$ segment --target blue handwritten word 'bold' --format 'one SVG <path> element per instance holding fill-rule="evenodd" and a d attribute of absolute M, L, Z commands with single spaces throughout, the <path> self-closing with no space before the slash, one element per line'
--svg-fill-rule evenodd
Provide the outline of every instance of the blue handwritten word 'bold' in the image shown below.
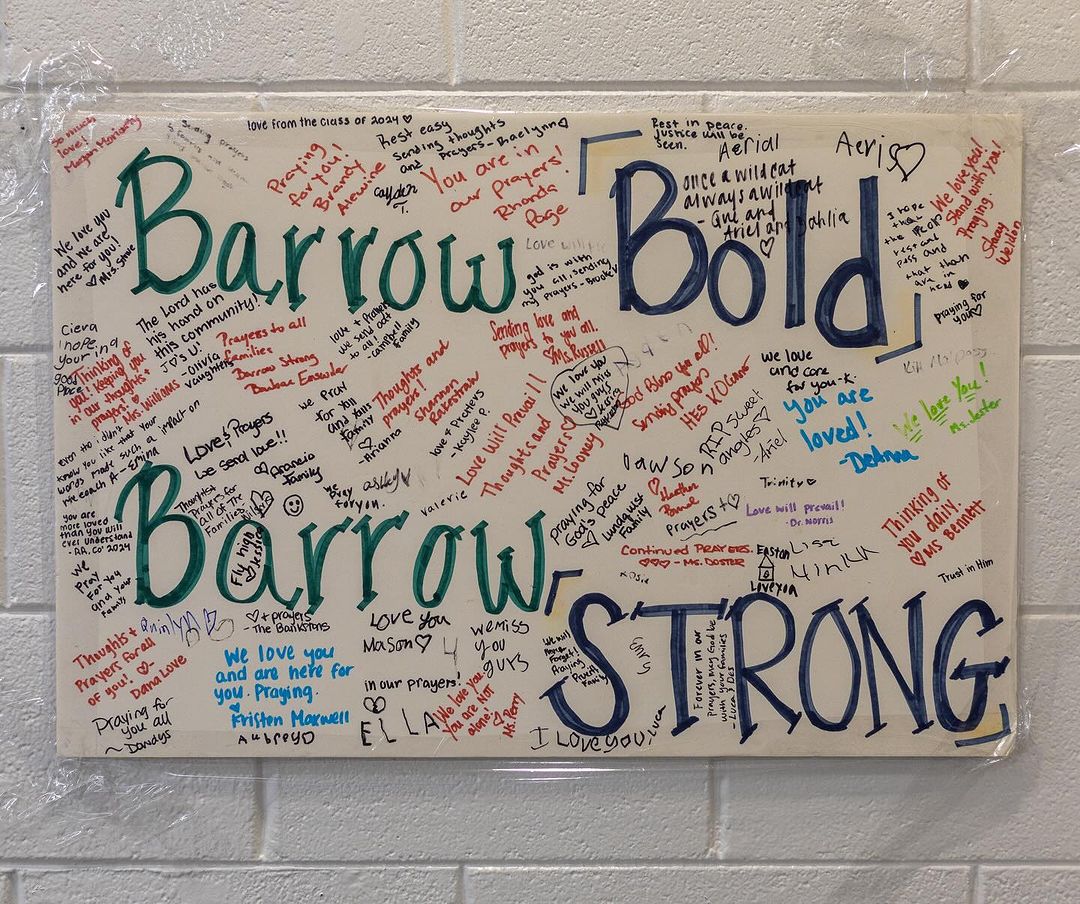
<path fill-rule="evenodd" d="M 753 321 L 763 305 L 766 288 L 765 268 L 758 254 L 741 241 L 723 241 L 710 258 L 705 238 L 696 224 L 687 219 L 666 216 L 678 197 L 677 180 L 666 167 L 651 161 L 639 160 L 617 170 L 612 191 L 617 227 L 620 310 L 655 315 L 676 313 L 694 302 L 705 287 L 716 316 L 734 327 Z M 877 176 L 860 179 L 860 254 L 839 264 L 821 288 L 816 301 L 815 323 L 822 336 L 833 346 L 853 348 L 888 344 L 888 337 L 881 292 L 879 245 Z M 787 277 L 784 328 L 794 328 L 805 324 L 806 241 L 809 182 L 798 179 L 787 184 Z M 665 232 L 684 236 L 692 259 L 683 278 L 665 301 L 653 303 L 643 298 L 637 288 L 634 267 L 639 254 L 653 237 Z M 720 274 L 730 256 L 740 259 L 749 276 L 750 290 L 742 313 L 735 313 L 720 293 Z M 836 311 L 841 292 L 855 276 L 862 279 L 865 308 L 865 326 L 847 330 L 836 325 Z M 642 173 L 658 177 L 662 186 L 661 198 L 640 224 L 632 226 L 634 178 Z"/>

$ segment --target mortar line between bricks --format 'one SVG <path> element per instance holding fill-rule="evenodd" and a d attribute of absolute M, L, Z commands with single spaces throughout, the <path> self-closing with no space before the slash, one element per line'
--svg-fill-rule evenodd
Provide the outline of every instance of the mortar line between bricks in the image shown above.
<path fill-rule="evenodd" d="M 22 873 L 17 870 L 12 872 L 12 887 L 14 904 L 25 904 L 25 894 L 22 879 Z"/>
<path fill-rule="evenodd" d="M 760 81 L 686 80 L 518 80 L 464 79 L 451 83 L 437 80 L 408 82 L 367 80 L 327 80 L 235 81 L 208 82 L 123 80 L 113 83 L 113 94 L 293 94 L 311 93 L 368 94 L 403 92 L 446 93 L 450 92 L 539 93 L 622 92 L 629 93 L 781 93 L 847 94 L 886 93 L 919 99 L 928 94 L 967 93 L 965 78 L 940 78 L 931 86 L 913 90 L 900 79 L 796 80 L 781 79 Z M 47 94 L 54 86 L 21 88 L 8 84 L 6 90 L 31 97 Z M 1080 83 L 1048 83 L 1042 90 L 1077 90 Z M 1022 90 L 1012 85 L 999 90 Z"/>
<path fill-rule="evenodd" d="M 455 886 L 456 898 L 457 904 L 466 904 L 465 869 L 465 864 L 463 863 L 458 866 L 455 878 L 456 879 Z"/>
<path fill-rule="evenodd" d="M 901 79 L 797 80 L 744 81 L 736 80 L 605 80 L 544 80 L 535 82 L 511 80 L 461 79 L 455 87 L 463 91 L 510 91 L 531 93 L 546 92 L 616 91 L 646 93 L 651 91 L 723 93 L 867 93 L 891 93 L 921 98 L 925 93 L 938 94 L 962 91 L 964 87 L 963 79 L 940 79 L 933 88 L 914 90 Z"/>
<path fill-rule="evenodd" d="M 715 856 L 714 852 L 716 837 L 716 784 L 718 780 L 716 760 L 711 758 L 708 762 L 707 779 L 708 784 L 707 791 L 707 808 L 705 858 L 710 860 Z"/>
<path fill-rule="evenodd" d="M 4 561 L 0 566 L 0 602 L 5 606 L 9 604 L 8 586 L 10 582 L 8 575 L 10 564 L 8 560 L 8 538 L 10 534 L 10 520 L 14 506 L 6 503 L 9 496 L 9 463 L 11 458 L 7 425 L 7 407 L 0 398 L 0 487 L 3 491 L 5 502 L 0 513 L 0 549 L 4 556 Z M 6 386 L 10 378 L 7 363 L 0 358 L 0 387 Z"/>
<path fill-rule="evenodd" d="M 264 859 L 269 863 L 270 845 L 273 838 L 273 831 L 279 822 L 278 811 L 278 793 L 280 785 L 280 778 L 277 773 L 271 777 L 265 770 L 265 766 L 269 764 L 269 760 L 263 759 L 264 768 L 265 804 L 266 809 L 265 814 L 266 818 L 265 829 L 265 852 Z"/>
<path fill-rule="evenodd" d="M 1073 357 L 1080 356 L 1080 344 L 1045 345 L 1034 344 L 1020 346 L 1024 358 L 1040 358 Z"/>
<path fill-rule="evenodd" d="M 1020 614 L 1024 619 L 1073 617 L 1080 616 L 1080 606 L 1071 606 L 1067 604 L 1058 604 L 1028 608 L 1021 607 Z"/>
<path fill-rule="evenodd" d="M 10 357 L 11 356 L 51 353 L 52 349 L 52 343 L 34 343 L 36 344 L 13 345 L 8 345 L 0 344 L 0 356 Z"/>
<path fill-rule="evenodd" d="M 987 84 L 980 81 L 973 84 L 969 93 L 976 94 L 1032 94 L 1055 93 L 1073 93 L 1080 89 L 1080 80 L 1066 81 L 1030 82 L 992 82 Z"/>
<path fill-rule="evenodd" d="M 461 52 L 461 31 L 460 24 L 462 16 L 460 4 L 460 0 L 444 0 L 444 7 L 446 11 L 447 50 L 449 74 L 449 81 L 452 86 L 456 86 L 460 80 Z"/>
<path fill-rule="evenodd" d="M 418 82 L 410 83 L 338 82 L 296 82 L 274 83 L 125 83 L 116 87 L 112 95 L 198 95 L 236 98 L 269 95 L 295 96 L 314 94 L 364 96 L 407 95 L 472 94 L 488 96 L 519 94 L 581 95 L 640 94 L 744 94 L 752 96 L 778 95 L 783 96 L 812 94 L 821 97 L 850 97 L 870 94 L 886 97 L 919 99 L 925 96 L 1008 94 L 1025 95 L 1032 98 L 1054 95 L 1080 93 L 1080 82 L 1006 84 L 990 87 L 979 84 L 938 85 L 918 91 L 896 84 L 824 82 L 820 83 L 762 83 L 747 87 L 735 83 L 665 82 L 601 82 L 491 83 L 486 86 L 476 83 Z M 35 97 L 48 93 L 35 87 L 20 90 L 0 85 L 0 98 Z"/>
<path fill-rule="evenodd" d="M 264 760 L 257 756 L 254 761 L 255 795 L 255 809 L 257 825 L 256 831 L 258 861 L 265 862 L 267 855 L 268 827 L 270 816 L 266 785 L 268 780 L 265 775 Z"/>
<path fill-rule="evenodd" d="M 698 859 L 556 860 L 289 860 L 258 862 L 249 860 L 218 861 L 189 858 L 173 860 L 146 860 L 134 861 L 129 858 L 46 859 L 28 858 L 0 861 L 0 871 L 61 871 L 75 868 L 120 871 L 199 871 L 269 872 L 293 870 L 360 869 L 452 869 L 457 870 L 526 869 L 603 870 L 627 871 L 637 869 L 721 870 L 730 867 L 834 869 L 890 868 L 897 869 L 967 868 L 1036 868 L 1066 870 L 1080 870 L 1080 861 L 1004 860 L 886 860 L 875 858 L 860 860 L 784 859 L 758 860 L 736 859 L 716 861 Z"/>
<path fill-rule="evenodd" d="M 713 848 L 711 853 L 718 860 L 724 861 L 727 846 L 728 806 L 730 783 L 730 772 L 725 768 L 719 778 L 716 790 L 716 824 L 713 839 Z M 718 770 L 721 764 L 717 762 Z"/>
<path fill-rule="evenodd" d="M 970 904 L 982 904 L 984 897 L 982 885 L 982 867 L 977 863 L 972 870 L 970 879 L 969 890 L 969 898 Z"/>
<path fill-rule="evenodd" d="M 972 87 L 977 81 L 976 74 L 976 27 L 974 18 L 977 0 L 966 0 L 966 46 L 965 50 L 966 60 L 966 83 L 968 88 Z"/>

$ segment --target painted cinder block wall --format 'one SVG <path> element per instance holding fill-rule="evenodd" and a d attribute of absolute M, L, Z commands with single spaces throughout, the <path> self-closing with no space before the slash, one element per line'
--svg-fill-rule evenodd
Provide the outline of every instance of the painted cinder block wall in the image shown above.
<path fill-rule="evenodd" d="M 4 557 L 0 567 L 0 900 L 1 904 L 194 903 L 229 901 L 521 904 L 708 902 L 1055 904 L 1080 901 L 1080 555 L 1076 554 L 1080 477 L 1073 460 L 1080 429 L 1080 7 L 1072 0 L 390 0 L 327 3 L 238 0 L 6 0 L 0 94 L 0 398 Z M 1021 523 L 1022 677 L 1030 726 L 1014 758 L 994 764 L 900 760 L 608 763 L 538 775 L 514 764 L 332 761 L 59 761 L 54 754 L 50 341 L 47 205 L 28 150 L 36 121 L 70 90 L 53 88 L 73 67 L 40 65 L 82 43 L 106 63 L 90 72 L 113 105 L 139 109 L 278 110 L 422 106 L 477 109 L 716 111 L 1020 111 L 1026 126 Z M 26 212 L 8 218 L 16 199 Z"/>

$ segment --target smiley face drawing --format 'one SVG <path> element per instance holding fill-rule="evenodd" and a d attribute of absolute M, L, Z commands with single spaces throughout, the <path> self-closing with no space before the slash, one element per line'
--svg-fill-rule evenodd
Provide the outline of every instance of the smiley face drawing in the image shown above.
<path fill-rule="evenodd" d="M 292 494 L 284 499 L 283 504 L 283 508 L 286 514 L 293 517 L 299 516 L 303 512 L 304 506 L 303 498 L 296 494 Z"/>

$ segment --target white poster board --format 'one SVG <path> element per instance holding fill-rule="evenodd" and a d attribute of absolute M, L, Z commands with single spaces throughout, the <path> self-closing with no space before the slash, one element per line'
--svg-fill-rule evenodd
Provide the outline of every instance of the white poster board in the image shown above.
<path fill-rule="evenodd" d="M 390 114 L 74 115 L 53 141 L 58 741 L 61 753 L 94 756 L 402 756 L 995 755 L 1010 751 L 1016 717 L 1016 564 L 1021 133 L 1013 117 L 527 115 L 418 112 Z"/>

